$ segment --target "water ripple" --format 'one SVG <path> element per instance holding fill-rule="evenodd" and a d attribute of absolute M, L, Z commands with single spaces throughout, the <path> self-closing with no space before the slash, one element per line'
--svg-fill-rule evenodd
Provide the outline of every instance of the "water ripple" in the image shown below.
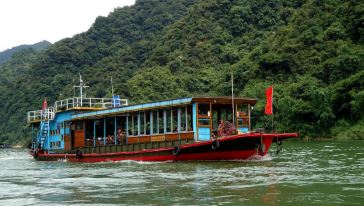
<path fill-rule="evenodd" d="M 90 163 L 80 164 L 63 161 L 55 162 L 39 162 L 32 159 L 27 150 L 0 150 L 0 205 L 239 205 L 243 204 L 254 205 L 305 205 L 313 203 L 329 205 L 336 204 L 360 204 L 364 202 L 364 177 L 362 173 L 364 169 L 364 141 L 348 141 L 346 142 L 290 142 L 284 145 L 284 149 L 278 156 L 273 152 L 263 158 L 254 158 L 248 161 L 232 162 L 164 162 L 150 163 L 134 161 L 107 162 L 94 164 Z"/>

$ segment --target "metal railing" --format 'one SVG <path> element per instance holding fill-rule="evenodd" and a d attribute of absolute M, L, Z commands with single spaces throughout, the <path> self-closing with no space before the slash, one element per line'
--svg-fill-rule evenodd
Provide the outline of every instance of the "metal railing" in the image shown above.
<path fill-rule="evenodd" d="M 103 98 L 81 98 L 76 97 L 67 99 L 64 100 L 56 101 L 54 106 L 55 110 L 55 112 L 60 111 L 78 108 L 88 108 L 93 109 L 98 108 L 102 109 L 107 108 L 112 108 L 122 106 L 127 106 L 128 104 L 128 100 L 126 99 Z"/>
<path fill-rule="evenodd" d="M 29 111 L 27 115 L 27 121 L 30 122 L 38 122 L 48 120 L 53 120 L 55 114 L 54 107 L 48 107 L 47 109 L 43 110 L 41 110 Z"/>

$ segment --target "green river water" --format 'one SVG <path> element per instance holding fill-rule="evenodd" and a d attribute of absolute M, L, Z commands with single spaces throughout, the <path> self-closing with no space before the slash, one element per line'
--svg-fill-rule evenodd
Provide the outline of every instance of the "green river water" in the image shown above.
<path fill-rule="evenodd" d="M 280 154 L 276 155 L 272 146 L 271 154 L 260 160 L 254 160 L 239 162 L 184 162 L 150 163 L 129 161 L 97 163 L 39 162 L 31 158 L 24 149 L 0 149 L 0 205 L 364 205 L 364 141 L 331 141 L 313 142 L 293 141 L 283 143 L 284 148 Z"/>

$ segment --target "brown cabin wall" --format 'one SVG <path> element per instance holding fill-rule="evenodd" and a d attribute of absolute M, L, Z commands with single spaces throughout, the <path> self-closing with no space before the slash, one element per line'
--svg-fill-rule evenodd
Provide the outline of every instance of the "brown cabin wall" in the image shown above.
<path fill-rule="evenodd" d="M 74 135 L 74 147 L 84 147 L 85 145 L 85 131 L 83 130 L 75 130 Z"/>

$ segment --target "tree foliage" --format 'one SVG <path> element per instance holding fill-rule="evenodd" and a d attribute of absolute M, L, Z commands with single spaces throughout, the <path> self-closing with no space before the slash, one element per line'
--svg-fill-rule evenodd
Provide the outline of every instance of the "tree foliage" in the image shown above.
<path fill-rule="evenodd" d="M 363 71 L 364 51 L 363 43 L 364 5 L 361 1 L 339 0 L 326 1 L 314 0 L 259 0 L 255 1 L 239 0 L 176 0 L 172 1 L 158 0 L 137 0 L 134 6 L 115 9 L 108 17 L 99 17 L 88 31 L 60 41 L 51 46 L 43 52 L 25 50 L 15 55 L 12 59 L 0 66 L 0 101 L 0 140 L 13 143 L 17 140 L 27 138 L 25 123 L 25 111 L 40 108 L 42 99 L 47 97 L 50 102 L 73 95 L 72 84 L 80 72 L 91 87 L 87 92 L 87 96 L 110 97 L 110 77 L 113 77 L 115 92 L 135 103 L 196 95 L 230 95 L 231 73 L 234 73 L 235 95 L 260 98 L 252 114 L 256 127 L 270 127 L 270 117 L 264 116 L 264 90 L 269 85 L 275 85 L 274 107 L 275 129 L 282 131 L 297 131 L 304 135 L 315 136 L 343 135 L 337 130 L 348 125 L 362 124 L 364 103 Z M 354 125 L 350 131 L 359 131 Z"/>

